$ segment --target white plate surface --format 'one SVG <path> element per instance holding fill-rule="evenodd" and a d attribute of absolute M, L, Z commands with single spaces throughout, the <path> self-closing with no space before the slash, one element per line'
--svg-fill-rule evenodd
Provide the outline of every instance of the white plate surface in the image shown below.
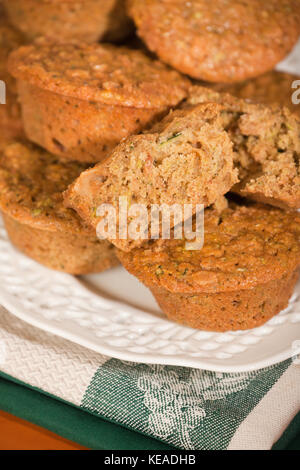
<path fill-rule="evenodd" d="M 252 370 L 271 365 L 300 353 L 300 283 L 292 299 L 289 307 L 260 328 L 238 332 L 217 333 L 200 331 L 178 325 L 166 319 L 159 310 L 150 292 L 133 277 L 120 267 L 98 275 L 87 276 L 81 279 L 44 268 L 16 251 L 9 243 L 4 229 L 1 225 L 0 232 L 0 303 L 19 318 L 37 327 L 65 338 L 103 354 L 116 358 L 136 362 L 178 365 L 225 372 L 236 372 Z"/>

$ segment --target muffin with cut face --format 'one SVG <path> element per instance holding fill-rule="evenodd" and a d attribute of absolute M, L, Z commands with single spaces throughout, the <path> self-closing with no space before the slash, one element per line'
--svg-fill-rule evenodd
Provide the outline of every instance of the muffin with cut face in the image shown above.
<path fill-rule="evenodd" d="M 214 82 L 233 83 L 257 76 L 273 69 L 290 51 L 296 43 L 300 33 L 300 13 L 298 0 L 216 0 L 212 1 L 202 0 L 187 1 L 183 0 L 128 0 L 129 6 L 128 10 L 136 25 L 138 34 L 144 41 L 150 50 L 156 53 L 161 60 L 193 78 Z"/>
<path fill-rule="evenodd" d="M 66 204 L 76 210 L 87 223 L 96 228 L 105 217 L 100 215 L 97 208 L 109 203 L 116 211 L 116 234 L 107 235 L 111 242 L 120 248 L 128 251 L 136 246 L 144 243 L 147 238 L 160 235 L 162 230 L 162 223 L 156 224 L 151 215 L 151 210 L 155 205 L 172 208 L 175 203 L 181 212 L 177 218 L 170 217 L 170 226 L 180 224 L 190 215 L 185 212 L 185 205 L 190 204 L 191 214 L 197 212 L 197 205 L 203 204 L 205 206 L 212 204 L 228 191 L 237 181 L 237 170 L 233 169 L 233 152 L 232 143 L 223 125 L 223 108 L 216 103 L 193 106 L 172 112 L 148 131 L 136 136 L 131 136 L 116 147 L 108 159 L 83 173 L 71 186 L 65 194 Z M 129 209 L 127 213 L 127 228 L 123 234 L 124 225 L 119 203 L 122 196 L 129 207 L 141 204 L 145 209 L 148 223 L 144 233 L 140 233 L 138 237 L 133 237 L 130 232 L 132 217 Z"/>
<path fill-rule="evenodd" d="M 240 182 L 232 188 L 233 192 L 260 202 L 271 204 L 286 209 L 300 209 L 300 203 L 300 119 L 297 114 L 292 114 L 288 109 L 270 105 L 257 104 L 237 98 L 225 93 L 219 93 L 204 87 L 196 86 L 191 89 L 189 99 L 184 103 L 183 107 L 195 106 L 200 103 L 214 102 L 222 105 L 224 109 L 222 116 L 223 120 L 223 125 L 233 142 L 234 148 L 234 159 Z"/>

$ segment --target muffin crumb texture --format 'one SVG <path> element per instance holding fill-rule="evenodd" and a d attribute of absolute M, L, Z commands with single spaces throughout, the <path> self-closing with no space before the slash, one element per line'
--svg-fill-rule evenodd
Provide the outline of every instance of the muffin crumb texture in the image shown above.
<path fill-rule="evenodd" d="M 195 214 L 196 204 L 207 206 L 213 203 L 229 190 L 237 180 L 236 170 L 233 169 L 233 157 L 232 144 L 227 134 L 222 127 L 221 118 L 222 106 L 214 104 L 203 104 L 198 106 L 172 112 L 150 130 L 141 135 L 130 137 L 120 144 L 106 161 L 83 173 L 71 186 L 65 195 L 66 204 L 76 210 L 86 222 L 96 228 L 101 219 L 96 214 L 96 209 L 102 204 L 111 204 L 115 207 L 118 216 L 118 205 L 120 196 L 126 197 L 129 208 L 133 204 L 144 204 L 149 214 L 148 219 L 151 223 L 150 204 L 166 204 L 170 206 L 176 203 L 182 206 L 190 203 Z M 116 238 L 110 240 L 116 245 L 125 250 L 129 250 L 145 241 L 148 235 L 138 240 L 127 239 L 123 240 L 118 237 L 119 225 Z M 131 220 L 128 216 L 128 226 Z M 149 222 L 149 232 L 152 227 Z"/>
<path fill-rule="evenodd" d="M 268 203 L 282 208 L 295 209 L 300 208 L 300 169 L 299 165 L 300 151 L 300 119 L 297 115 L 293 114 L 286 108 L 251 103 L 224 93 L 219 93 L 204 87 L 195 86 L 192 90 L 186 104 L 187 106 L 205 102 L 213 102 L 220 103 L 224 106 L 223 117 L 224 126 L 233 141 L 235 156 L 235 165 L 238 170 L 240 183 L 231 190 L 260 202 Z"/>

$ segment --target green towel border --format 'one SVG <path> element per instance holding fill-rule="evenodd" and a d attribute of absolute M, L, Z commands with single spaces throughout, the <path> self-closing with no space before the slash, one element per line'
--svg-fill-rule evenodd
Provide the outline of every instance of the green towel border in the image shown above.
<path fill-rule="evenodd" d="M 79 407 L 60 399 L 37 388 L 28 385 L 0 371 L 0 409 L 44 428 L 81 445 L 91 449 L 108 450 L 171 450 L 175 448 L 160 441 L 129 429 L 105 418 L 83 410 Z M 272 450 L 300 450 L 300 411 L 273 447 Z"/>

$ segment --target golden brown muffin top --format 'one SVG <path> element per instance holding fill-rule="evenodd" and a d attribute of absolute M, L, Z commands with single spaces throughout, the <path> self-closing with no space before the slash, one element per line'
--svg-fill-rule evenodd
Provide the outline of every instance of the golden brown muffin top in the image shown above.
<path fill-rule="evenodd" d="M 83 100 L 96 101 L 109 105 L 116 105 L 141 108 L 159 108 L 175 105 L 185 97 L 190 84 L 189 80 L 157 61 L 152 60 L 139 51 L 126 48 L 100 44 L 84 45 L 33 45 L 21 48 L 13 53 L 10 58 L 9 65 L 10 72 L 16 77 L 44 89 L 67 96 L 75 97 Z"/>
<path fill-rule="evenodd" d="M 233 203 L 220 213 L 216 208 L 205 209 L 204 226 L 204 247 L 198 251 L 190 251 L 185 249 L 185 240 L 160 240 L 148 243 L 148 247 L 135 249 L 129 253 L 118 252 L 121 261 L 130 272 L 135 275 L 148 286 L 161 286 L 172 292 L 195 293 L 205 292 L 209 293 L 247 289 L 281 277 L 286 273 L 294 271 L 300 265 L 300 217 L 297 213 L 285 212 L 279 209 L 258 204 L 240 205 Z"/>
<path fill-rule="evenodd" d="M 300 117 L 300 104 L 297 105 L 292 103 L 292 96 L 295 91 L 292 87 L 293 81 L 300 80 L 300 76 L 293 75 L 288 73 L 277 71 L 271 71 L 256 78 L 234 84 L 221 84 L 209 85 L 215 90 L 219 92 L 225 92 L 242 99 L 246 99 L 256 103 L 275 104 L 288 107 L 292 112 L 298 114 Z"/>
<path fill-rule="evenodd" d="M 62 193 L 68 186 L 87 166 L 81 163 L 68 161 L 64 162 L 58 160 L 57 157 L 28 142 L 14 141 L 6 145 L 0 150 L 0 210 L 22 223 L 38 228 L 48 230 L 61 230 L 75 232 L 87 230 L 75 212 L 64 207 Z"/>
<path fill-rule="evenodd" d="M 299 0 L 194 0 L 190 1 L 182 0 L 129 0 L 129 11 L 137 26 L 138 33 L 145 41 L 150 49 L 158 54 L 161 59 L 195 78 L 216 82 L 232 82 L 242 80 L 263 73 L 271 68 L 284 57 L 296 41 L 300 31 L 299 8 Z"/>

